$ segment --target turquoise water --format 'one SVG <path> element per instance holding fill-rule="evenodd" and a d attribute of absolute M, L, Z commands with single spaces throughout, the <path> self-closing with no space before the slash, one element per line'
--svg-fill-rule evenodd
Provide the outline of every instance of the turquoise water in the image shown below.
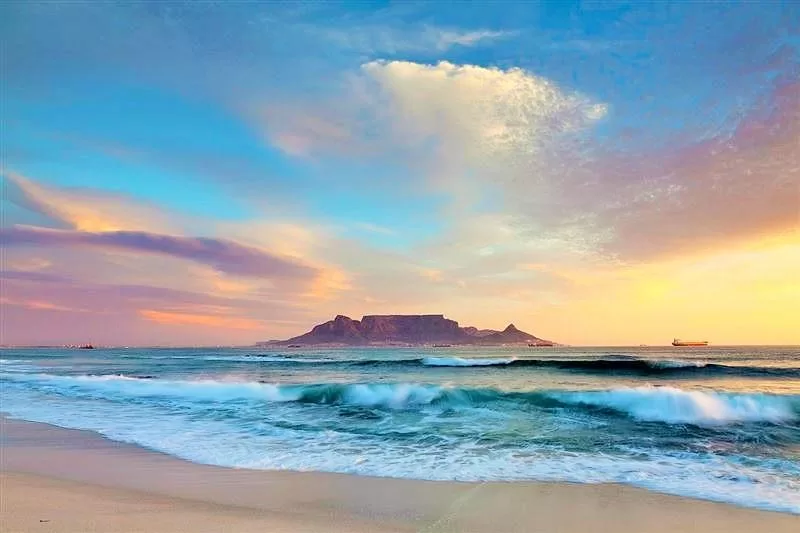
<path fill-rule="evenodd" d="M 110 438 L 134 443 L 196 462 L 248 468 L 329 471 L 369 475 L 447 480 L 553 480 L 583 482 L 622 482 L 664 492 L 800 514 L 800 349 L 796 347 L 682 348 L 469 348 L 216 349 L 2 349 L 0 372 L 3 411 L 19 418 L 96 431 Z"/>

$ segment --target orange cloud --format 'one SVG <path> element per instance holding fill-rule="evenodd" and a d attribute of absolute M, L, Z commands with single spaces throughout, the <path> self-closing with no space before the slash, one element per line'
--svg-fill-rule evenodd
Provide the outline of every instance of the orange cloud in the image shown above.
<path fill-rule="evenodd" d="M 339 292 L 348 290 L 352 288 L 349 278 L 345 272 L 337 268 L 328 267 L 321 270 L 311 283 L 309 290 L 304 295 L 316 299 L 330 299 Z"/>
<path fill-rule="evenodd" d="M 189 313 L 180 313 L 145 309 L 138 311 L 139 315 L 150 321 L 165 325 L 177 325 L 200 326 L 214 327 L 228 329 L 259 330 L 263 329 L 263 324 L 259 321 L 251 318 L 209 315 Z"/>
<path fill-rule="evenodd" d="M 85 309 L 75 308 L 60 305 L 45 301 L 37 300 L 17 300 L 4 297 L 0 299 L 0 305 L 8 305 L 12 306 L 23 307 L 34 310 L 56 311 L 75 312 L 79 312 L 84 313 L 89 311 Z"/>
<path fill-rule="evenodd" d="M 165 214 L 154 206 L 138 203 L 124 196 L 83 189 L 71 189 L 44 185 L 15 172 L 7 172 L 5 175 L 16 188 L 16 194 L 11 197 L 12 201 L 19 202 L 25 207 L 81 231 L 96 232 L 116 231 L 130 229 L 154 231 L 159 230 L 175 230 Z"/>
<path fill-rule="evenodd" d="M 437 282 L 443 280 L 443 274 L 442 270 L 431 268 L 420 268 L 420 275 L 424 278 L 431 281 Z"/>

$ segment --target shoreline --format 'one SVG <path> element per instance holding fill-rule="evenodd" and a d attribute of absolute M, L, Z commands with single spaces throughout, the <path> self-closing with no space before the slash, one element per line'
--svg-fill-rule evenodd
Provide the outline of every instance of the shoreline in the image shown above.
<path fill-rule="evenodd" d="M 43 530 L 38 521 L 47 513 L 60 517 L 61 530 L 52 518 L 46 531 L 216 531 L 222 518 L 228 531 L 235 522 L 237 531 L 271 530 L 276 531 L 437 531 L 552 531 L 577 532 L 586 530 L 615 532 L 720 531 L 749 533 L 758 528 L 776 533 L 798 530 L 800 519 L 797 515 L 738 507 L 727 504 L 662 494 L 626 485 L 535 482 L 446 482 L 360 476 L 334 473 L 248 470 L 196 464 L 132 444 L 116 442 L 92 432 L 0 417 L 0 466 L 4 496 L 0 502 L 9 531 Z M 102 514 L 111 501 L 140 507 L 135 516 Z M 56 503 L 64 498 L 77 498 L 67 513 Z M 90 523 L 98 514 L 107 518 L 101 529 L 92 529 Z M 191 529 L 175 529 L 178 517 L 198 526 Z M 132 523 L 147 516 L 150 522 Z"/>

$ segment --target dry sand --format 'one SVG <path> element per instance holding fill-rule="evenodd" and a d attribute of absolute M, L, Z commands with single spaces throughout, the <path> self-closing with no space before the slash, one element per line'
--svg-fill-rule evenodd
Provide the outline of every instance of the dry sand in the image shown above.
<path fill-rule="evenodd" d="M 776 533 L 800 531 L 800 516 L 740 508 L 734 506 L 660 494 L 622 485 L 588 485 L 553 483 L 458 483 L 387 479 L 334 474 L 257 471 L 198 465 L 134 446 L 112 442 L 92 433 L 58 428 L 46 425 L 0 419 L 0 532 L 22 532 L 162 532 L 385 532 L 400 531 L 439 532 L 605 532 L 624 533 L 689 532 L 752 533 L 756 531 Z"/>

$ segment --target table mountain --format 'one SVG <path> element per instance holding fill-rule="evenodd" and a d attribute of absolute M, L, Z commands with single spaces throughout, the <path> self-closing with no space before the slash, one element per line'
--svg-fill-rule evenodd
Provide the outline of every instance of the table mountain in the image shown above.
<path fill-rule="evenodd" d="M 502 331 L 480 329 L 473 327 L 460 327 L 458 322 L 446 318 L 440 314 L 428 315 L 367 315 L 356 321 L 344 315 L 337 315 L 334 319 L 318 325 L 309 332 L 283 341 L 260 343 L 266 345 L 364 345 L 409 344 L 413 345 L 430 344 L 477 344 L 481 345 L 522 344 L 552 345 L 552 343 L 520 330 L 511 324 Z"/>

